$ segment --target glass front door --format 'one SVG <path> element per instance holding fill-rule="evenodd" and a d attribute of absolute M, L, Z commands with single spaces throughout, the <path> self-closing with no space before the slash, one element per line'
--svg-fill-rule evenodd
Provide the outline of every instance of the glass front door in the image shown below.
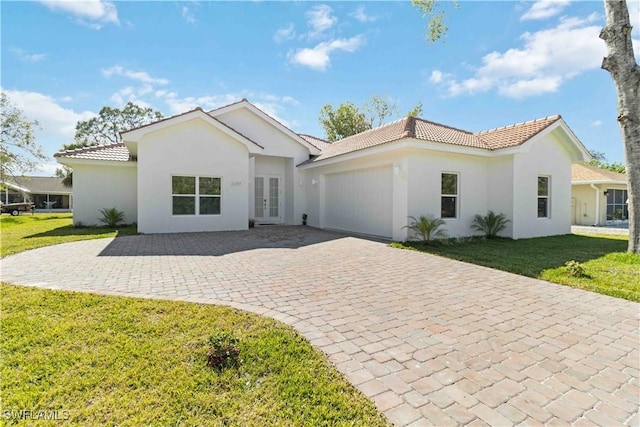
<path fill-rule="evenodd" d="M 280 177 L 276 176 L 261 175 L 254 178 L 254 207 L 255 220 L 259 223 L 276 223 L 281 222 L 281 194 Z"/>

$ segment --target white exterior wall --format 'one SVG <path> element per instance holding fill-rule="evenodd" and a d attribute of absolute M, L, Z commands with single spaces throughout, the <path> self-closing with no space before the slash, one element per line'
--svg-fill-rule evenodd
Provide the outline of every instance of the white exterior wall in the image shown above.
<path fill-rule="evenodd" d="M 514 206 L 515 218 L 512 219 L 513 235 L 515 239 L 567 234 L 571 233 L 571 155 L 563 148 L 561 143 L 550 132 L 525 145 L 523 152 L 514 155 Z M 550 218 L 537 218 L 537 176 L 550 176 Z"/>
<path fill-rule="evenodd" d="M 503 237 L 513 237 L 513 230 L 514 210 L 513 199 L 514 195 L 513 174 L 514 176 L 513 156 L 507 155 L 488 159 L 488 186 L 487 191 L 488 197 L 487 210 L 492 210 L 497 214 L 504 214 L 509 221 L 506 228 L 498 234 Z M 487 213 L 477 212 L 483 215 Z"/>
<path fill-rule="evenodd" d="M 604 194 L 604 191 L 610 189 L 617 189 L 626 190 L 628 186 L 619 184 L 593 184 L 598 189 L 599 205 L 599 214 L 596 220 L 596 210 L 598 207 L 596 203 L 596 190 L 588 184 L 574 184 L 572 187 L 572 211 L 571 218 L 572 224 L 583 225 L 605 225 L 607 221 L 606 211 L 607 207 L 607 198 Z"/>
<path fill-rule="evenodd" d="M 304 187 L 306 191 L 306 212 L 308 216 L 308 225 L 320 228 L 326 228 L 325 207 L 327 203 L 327 192 L 331 193 L 332 189 L 327 187 L 328 183 L 327 176 L 346 172 L 359 171 L 365 171 L 380 168 L 387 168 L 391 169 L 392 205 L 391 236 L 384 237 L 390 237 L 394 240 L 406 240 L 406 229 L 401 228 L 406 225 L 407 211 L 407 172 L 408 164 L 406 156 L 401 150 L 393 152 L 382 153 L 361 158 L 357 158 L 333 163 L 329 161 L 323 164 L 319 163 L 317 167 L 304 170 Z M 374 222 L 372 218 L 362 218 L 363 223 Z M 369 214 L 374 217 L 377 213 L 372 210 Z"/>
<path fill-rule="evenodd" d="M 248 228 L 248 218 L 249 160 L 247 148 L 241 143 L 200 119 L 195 119 L 144 136 L 138 145 L 138 231 L 143 233 L 189 232 L 202 231 L 243 230 Z M 221 215 L 172 215 L 172 175 L 221 177 L 222 181 Z"/>
<path fill-rule="evenodd" d="M 134 162 L 121 165 L 76 164 L 72 165 L 68 162 L 64 162 L 72 167 L 74 176 L 73 195 L 74 204 L 73 215 L 74 224 L 95 225 L 105 225 L 100 222 L 101 215 L 99 211 L 104 208 L 116 208 L 125 214 L 124 222 L 129 224 L 137 222 L 137 169 Z"/>
<path fill-rule="evenodd" d="M 444 229 L 450 237 L 465 237 L 475 234 L 471 228 L 472 219 L 475 214 L 485 214 L 489 208 L 487 190 L 489 185 L 488 166 L 490 160 L 484 157 L 419 150 L 414 150 L 409 160 L 409 215 L 417 218 L 421 215 L 431 214 L 440 217 L 441 211 L 441 173 L 458 173 L 458 196 L 457 219 L 445 219 L 446 223 Z"/>
<path fill-rule="evenodd" d="M 261 154 L 255 157 L 255 164 L 250 181 L 250 216 L 254 217 L 253 184 L 253 177 L 257 174 L 281 174 L 285 201 L 283 223 L 290 225 L 298 225 L 302 223 L 302 215 L 305 211 L 305 197 L 304 172 L 295 167 L 309 158 L 309 150 L 291 137 L 246 109 L 237 109 L 217 116 L 216 118 L 262 146 L 264 150 Z"/>

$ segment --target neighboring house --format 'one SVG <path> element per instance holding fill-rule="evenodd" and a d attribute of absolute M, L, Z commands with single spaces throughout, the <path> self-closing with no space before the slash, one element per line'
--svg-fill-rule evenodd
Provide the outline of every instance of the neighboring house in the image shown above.
<path fill-rule="evenodd" d="M 139 232 L 146 233 L 235 230 L 247 229 L 250 218 L 258 224 L 302 224 L 302 214 L 307 214 L 307 225 L 402 240 L 406 239 L 408 218 L 430 213 L 445 219 L 447 231 L 453 236 L 470 236 L 473 216 L 492 210 L 506 215 L 511 220 L 503 236 L 518 238 L 570 233 L 571 199 L 571 163 L 588 161 L 588 152 L 559 115 L 478 133 L 474 133 L 411 117 L 332 143 L 313 137 L 295 133 L 244 99 L 239 102 L 208 112 L 200 108 L 122 133 L 123 143 L 59 152 L 55 156 L 59 162 L 74 169 L 75 220 L 87 224 L 97 224 L 101 207 L 115 207 L 124 212 L 128 222 L 137 222 Z"/>
<path fill-rule="evenodd" d="M 73 204 L 73 192 L 72 188 L 66 187 L 62 184 L 62 178 L 53 177 L 23 176 L 21 177 L 11 177 L 2 182 L 2 190 L 0 196 L 0 200 L 4 203 L 22 203 L 29 202 L 34 203 L 36 210 L 57 211 L 68 211 L 72 210 Z"/>
<path fill-rule="evenodd" d="M 628 205 L 627 175 L 610 171 L 586 164 L 573 164 L 572 169 L 572 223 L 578 225 L 597 225 L 620 224 L 628 223 L 629 214 Z"/>

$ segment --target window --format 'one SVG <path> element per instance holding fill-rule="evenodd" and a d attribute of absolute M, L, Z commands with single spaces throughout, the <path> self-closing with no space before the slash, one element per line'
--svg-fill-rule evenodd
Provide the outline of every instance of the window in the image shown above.
<path fill-rule="evenodd" d="M 538 176 L 537 203 L 537 218 L 550 218 L 550 196 L 549 198 L 550 190 L 550 176 Z"/>
<path fill-rule="evenodd" d="M 221 211 L 221 178 L 209 177 L 179 176 L 172 176 L 172 209 L 173 215 L 219 215 Z"/>
<path fill-rule="evenodd" d="M 607 189 L 606 193 L 607 201 L 607 220 L 627 220 L 629 217 L 627 201 L 628 199 L 628 194 L 627 190 L 619 189 Z"/>
<path fill-rule="evenodd" d="M 441 218 L 457 218 L 458 192 L 458 174 L 452 173 L 442 173 L 441 178 Z"/>

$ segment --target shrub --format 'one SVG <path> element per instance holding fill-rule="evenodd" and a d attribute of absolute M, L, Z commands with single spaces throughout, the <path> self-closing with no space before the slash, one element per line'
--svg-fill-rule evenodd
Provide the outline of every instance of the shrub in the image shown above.
<path fill-rule="evenodd" d="M 105 223 L 109 227 L 115 227 L 124 220 L 124 214 L 122 211 L 118 211 L 115 207 L 113 208 L 104 208 L 100 210 L 102 217 L 100 221 Z"/>
<path fill-rule="evenodd" d="M 587 275 L 583 266 L 580 262 L 573 260 L 569 260 L 571 261 L 566 262 L 564 266 L 568 275 L 580 278 L 587 277 Z"/>
<path fill-rule="evenodd" d="M 510 222 L 503 213 L 497 214 L 490 210 L 487 215 L 483 216 L 476 214 L 473 219 L 472 228 L 484 234 L 486 238 L 491 239 L 497 237 L 500 231 L 504 230 L 509 222 Z"/>
<path fill-rule="evenodd" d="M 214 334 L 209 337 L 209 343 L 210 347 L 207 354 L 207 365 L 215 369 L 221 370 L 226 367 L 238 365 L 238 358 L 240 351 L 238 345 L 239 339 L 229 333 L 223 332 Z"/>
<path fill-rule="evenodd" d="M 428 215 L 422 215 L 417 219 L 412 216 L 408 217 L 412 220 L 412 223 L 404 227 L 410 230 L 421 239 L 423 244 L 428 245 L 434 239 L 443 239 L 448 237 L 447 233 L 441 228 L 447 223 L 442 219 L 430 214 Z"/>

